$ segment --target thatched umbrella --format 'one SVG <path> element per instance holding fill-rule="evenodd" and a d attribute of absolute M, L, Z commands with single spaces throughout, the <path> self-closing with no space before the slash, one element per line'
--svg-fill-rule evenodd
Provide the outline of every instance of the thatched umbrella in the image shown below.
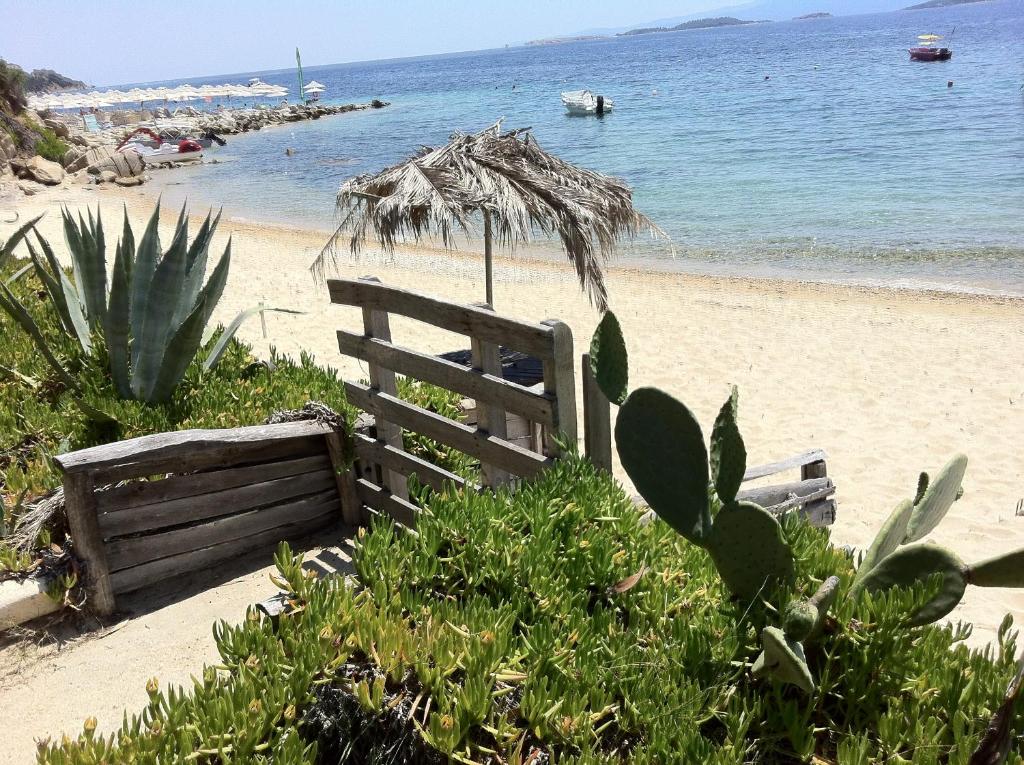
<path fill-rule="evenodd" d="M 336 242 L 347 232 L 351 233 L 350 248 L 356 255 L 370 227 L 382 247 L 391 253 L 397 240 L 409 234 L 416 240 L 437 232 L 446 248 L 453 249 L 458 232 L 469 234 L 475 213 L 482 214 L 483 224 L 487 303 L 493 307 L 492 240 L 510 248 L 529 242 L 534 231 L 558 237 L 592 303 L 604 311 L 608 298 L 601 269 L 620 237 L 633 237 L 641 228 L 660 233 L 656 226 L 633 208 L 630 188 L 621 180 L 572 165 L 541 149 L 526 128 L 501 133 L 500 122 L 477 134 L 454 134 L 447 145 L 437 148 L 424 147 L 417 155 L 373 175 L 362 175 L 346 181 L 339 190 L 336 203 L 342 222 L 313 265 L 313 272 L 322 279 L 327 258 L 333 258 Z"/>

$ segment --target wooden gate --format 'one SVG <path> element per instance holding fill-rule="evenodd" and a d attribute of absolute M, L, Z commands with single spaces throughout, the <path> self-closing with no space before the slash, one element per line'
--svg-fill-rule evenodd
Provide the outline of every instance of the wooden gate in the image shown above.
<path fill-rule="evenodd" d="M 465 480 L 403 450 L 402 429 L 416 432 L 481 460 L 481 485 L 494 487 L 518 477 L 533 477 L 560 454 L 559 442 L 576 443 L 575 383 L 572 336 L 568 325 L 556 320 L 535 324 L 497 315 L 487 306 L 460 305 L 386 285 L 373 278 L 327 281 L 332 302 L 362 309 L 362 331 L 337 330 L 340 351 L 368 364 L 369 384 L 345 381 L 347 400 L 374 417 L 375 437 L 357 432 L 354 448 L 358 463 L 352 477 L 354 494 L 367 512 L 382 512 L 407 525 L 414 522 L 416 507 L 408 501 L 407 478 L 413 474 L 424 484 L 439 488 L 447 481 L 462 486 Z M 466 366 L 393 343 L 389 318 L 393 313 L 469 337 L 473 365 Z M 476 400 L 476 426 L 453 420 L 403 400 L 397 396 L 396 373 L 430 383 Z M 543 382 L 534 389 L 503 379 L 499 348 L 507 348 L 528 354 L 542 361 Z M 505 426 L 509 412 L 541 426 L 543 435 L 541 453 L 525 448 L 509 438 Z"/>

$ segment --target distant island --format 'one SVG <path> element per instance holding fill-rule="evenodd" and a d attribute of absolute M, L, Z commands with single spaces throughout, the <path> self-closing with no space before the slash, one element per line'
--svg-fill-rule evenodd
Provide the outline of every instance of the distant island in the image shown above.
<path fill-rule="evenodd" d="M 618 33 L 618 36 L 625 36 L 678 31 L 757 24 L 766 22 L 758 21 L 742 20 L 732 17 L 716 17 L 689 21 L 670 27 L 652 27 L 640 28 Z"/>
<path fill-rule="evenodd" d="M 799 16 L 794 18 L 794 20 L 809 20 L 831 18 L 834 16 L 830 13 L 826 12 L 817 12 Z"/>
<path fill-rule="evenodd" d="M 986 2 L 988 0 L 928 0 L 924 2 L 904 8 L 903 10 L 917 10 L 935 8 L 939 8 L 949 6 Z"/>
<path fill-rule="evenodd" d="M 26 92 L 35 93 L 41 92 L 49 93 L 72 89 L 82 89 L 87 87 L 86 83 L 66 76 L 49 69 L 36 69 L 25 74 L 24 88 Z"/>
<path fill-rule="evenodd" d="M 524 45 L 529 46 L 542 46 L 553 45 L 584 41 L 604 39 L 609 39 L 604 35 L 582 35 L 578 36 L 556 37 L 539 39 L 526 42 Z"/>

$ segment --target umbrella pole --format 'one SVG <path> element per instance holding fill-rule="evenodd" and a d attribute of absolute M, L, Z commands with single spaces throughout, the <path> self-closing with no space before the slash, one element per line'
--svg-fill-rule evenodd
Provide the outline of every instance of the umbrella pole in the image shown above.
<path fill-rule="evenodd" d="M 493 265 L 492 242 L 491 219 L 489 211 L 484 211 L 484 245 L 485 267 L 486 299 L 487 304 L 493 309 L 494 308 L 493 287 Z"/>

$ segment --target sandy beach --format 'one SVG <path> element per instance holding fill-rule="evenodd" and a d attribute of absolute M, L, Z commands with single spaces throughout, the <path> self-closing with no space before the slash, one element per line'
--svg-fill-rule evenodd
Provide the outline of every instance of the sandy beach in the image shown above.
<path fill-rule="evenodd" d="M 828 468 L 837 485 L 838 517 L 832 531 L 835 543 L 865 546 L 892 507 L 914 492 L 919 470 L 936 471 L 956 451 L 970 456 L 964 495 L 934 536 L 969 562 L 1020 546 L 1024 536 L 1024 518 L 1014 512 L 1024 493 L 1024 457 L 1017 442 L 1024 431 L 1024 324 L 1024 301 L 1004 298 L 644 272 L 612 266 L 607 275 L 611 304 L 621 321 L 631 356 L 631 386 L 658 385 L 688 403 L 707 430 L 734 383 L 740 390 L 740 422 L 751 464 L 773 461 L 818 446 L 829 454 Z M 225 218 L 214 246 L 219 252 L 232 236 L 232 270 L 217 318 L 226 321 L 256 303 L 301 310 L 303 315 L 268 315 L 265 340 L 258 321 L 249 321 L 240 334 L 259 354 L 312 352 L 320 363 L 340 368 L 347 377 L 366 374 L 336 351 L 334 329 L 357 326 L 355 311 L 330 305 L 325 290 L 307 270 L 326 240 L 326 234 Z M 581 293 L 569 265 L 516 257 L 496 261 L 496 309 L 527 320 L 563 319 L 573 330 L 578 358 L 600 317 Z M 335 273 L 346 278 L 372 273 L 388 283 L 457 301 L 475 302 L 483 298 L 482 259 L 471 252 L 449 253 L 413 247 L 389 259 L 369 250 L 355 262 L 342 246 Z M 40 228 L 53 242 L 61 242 L 59 206 L 100 205 L 112 231 L 124 202 L 138 233 L 151 206 L 152 190 L 67 186 L 25 198 L 16 189 L 0 199 L 0 235 L 11 233 L 8 211 L 16 208 L 22 220 L 46 211 Z M 57 733 L 63 727 L 78 729 L 89 699 L 63 704 L 61 676 L 76 670 L 65 660 L 59 668 L 0 678 L 0 700 L 16 690 L 34 709 L 4 703 L 7 730 L 31 728 L 23 738 Z M 972 645 L 991 640 L 1005 613 L 1024 618 L 1023 591 L 972 588 L 952 617 L 975 623 Z M 123 673 L 114 684 L 91 694 L 125 692 L 115 699 L 137 699 L 145 680 L 165 667 L 194 673 L 209 654 L 209 645 L 194 649 L 194 660 L 153 650 L 146 674 Z M 462 347 L 460 337 L 431 331 L 412 321 L 395 321 L 395 339 L 435 353 Z M 243 599 L 203 598 L 189 606 L 188 618 L 202 624 L 221 618 L 239 618 Z M 250 601 L 266 595 L 267 583 L 261 579 Z M 166 209 L 168 228 L 178 211 Z M 121 722 L 104 718 L 104 728 Z"/>

